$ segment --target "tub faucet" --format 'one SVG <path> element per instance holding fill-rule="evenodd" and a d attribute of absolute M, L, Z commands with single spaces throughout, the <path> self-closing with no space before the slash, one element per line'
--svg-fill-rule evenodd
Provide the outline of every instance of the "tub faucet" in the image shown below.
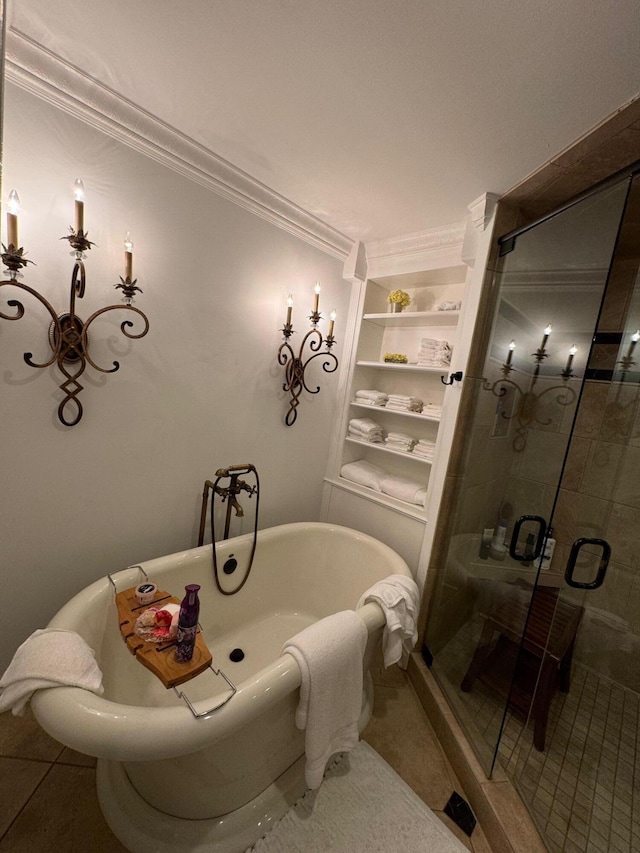
<path fill-rule="evenodd" d="M 215 580 L 219 591 L 226 595 L 233 594 L 241 588 L 247 580 L 252 564 L 257 541 L 259 498 L 260 494 L 258 473 L 254 465 L 248 464 L 231 466 L 217 470 L 215 481 L 205 480 L 203 492 L 198 545 L 202 546 L 204 539 L 207 506 L 209 490 L 212 494 L 211 503 L 211 524 L 213 561 Z M 237 588 L 231 591 L 224 590 L 219 583 L 216 550 L 216 541 L 214 515 L 214 504 L 216 496 L 220 497 L 222 503 L 227 503 L 224 530 L 222 541 L 229 538 L 230 525 L 232 509 L 237 517 L 244 518 L 244 511 L 237 498 L 242 491 L 247 492 L 249 498 L 256 494 L 255 520 L 252 545 L 248 568 L 243 579 Z M 255 485 L 251 485 L 240 477 L 247 474 L 252 474 L 255 479 Z M 220 485 L 220 480 L 229 480 L 228 485 Z"/>
<path fill-rule="evenodd" d="M 236 517 L 244 517 L 244 511 L 236 498 L 243 490 L 248 492 L 250 497 L 257 492 L 257 485 L 251 487 L 246 481 L 239 479 L 241 474 L 245 474 L 252 470 L 255 471 L 254 465 L 239 465 L 216 470 L 216 483 L 212 484 L 214 492 L 221 497 L 222 502 L 228 501 L 223 539 L 227 539 L 229 535 L 230 518 L 232 509 L 235 510 Z M 220 478 L 230 478 L 229 485 L 225 487 L 218 485 Z"/>

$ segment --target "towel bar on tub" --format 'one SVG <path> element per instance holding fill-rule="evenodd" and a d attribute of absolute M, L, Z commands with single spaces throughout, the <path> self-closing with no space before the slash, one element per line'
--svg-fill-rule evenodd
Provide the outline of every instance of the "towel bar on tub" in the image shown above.
<path fill-rule="evenodd" d="M 178 697 L 182 699 L 186 704 L 195 718 L 202 718 L 217 710 L 227 704 L 236 693 L 237 689 L 235 686 L 221 669 L 216 670 L 211 663 L 209 669 L 213 672 L 215 676 L 222 677 L 227 683 L 231 689 L 231 693 L 221 701 L 212 707 L 205 711 L 198 713 L 195 707 L 192 703 L 187 695 L 176 686 L 173 687 L 174 691 Z"/>

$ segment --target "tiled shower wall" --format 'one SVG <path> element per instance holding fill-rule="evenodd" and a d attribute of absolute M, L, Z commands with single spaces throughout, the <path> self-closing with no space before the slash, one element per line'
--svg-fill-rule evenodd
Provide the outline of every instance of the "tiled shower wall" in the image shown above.
<path fill-rule="evenodd" d="M 482 380 L 466 379 L 474 388 L 466 421 L 472 434 L 458 468 L 458 491 L 452 504 L 455 520 L 443 579 L 435 592 L 429 627 L 429 644 L 434 654 L 452 638 L 478 607 L 478 587 L 456 563 L 457 543 L 471 536 L 479 537 L 484 527 L 493 527 L 499 515 L 506 514 L 510 530 L 517 516 L 527 513 L 548 517 L 561 474 L 562 478 L 554 519 L 554 533 L 557 543 L 552 568 L 562 576 L 573 540 L 581 536 L 607 539 L 614 554 L 603 587 L 589 592 L 563 590 L 563 594 L 579 599 L 586 609 L 576 651 L 576 660 L 640 693 L 640 665 L 636 665 L 640 651 L 640 573 L 637 566 L 640 549 L 640 372 L 636 367 L 620 381 L 586 379 L 576 416 L 577 399 L 567 407 L 559 406 L 552 395 L 546 395 L 547 407 L 540 417 L 549 424 L 535 424 L 527 430 L 525 449 L 517 453 L 512 446 L 514 423 L 506 436 L 495 435 L 497 397 L 482 388 Z M 597 329 L 599 333 L 627 334 L 623 342 L 595 344 L 588 368 L 611 374 L 626 348 L 630 329 L 640 328 L 640 294 L 634 295 L 640 260 L 640 191 L 636 190 L 629 201 Z M 486 377 L 491 383 L 500 377 L 500 362 L 496 358 L 489 363 Z M 594 557 L 578 579 L 592 579 L 600 549 L 595 549 Z M 575 418 L 575 426 L 566 465 L 562 473 L 566 442 Z M 571 380 L 570 385 L 579 393 L 580 380 Z M 546 384 L 557 380 L 541 379 L 538 391 Z"/>
<path fill-rule="evenodd" d="M 619 359 L 628 352 L 629 334 L 640 327 L 640 188 L 637 177 L 630 193 L 602 308 L 589 367 L 605 376 L 613 371 L 613 381 L 587 379 L 583 391 L 567 466 L 562 480 L 556 515 L 556 535 L 563 567 L 571 544 L 577 536 L 593 536 L 608 540 L 612 550 L 612 557 L 604 584 L 598 589 L 584 593 L 585 614 L 576 649 L 576 659 L 625 687 L 640 692 L 640 485 L 640 352 L 636 356 L 639 362 L 624 377 L 620 373 Z M 599 341 L 598 334 L 623 335 L 621 342 Z"/>

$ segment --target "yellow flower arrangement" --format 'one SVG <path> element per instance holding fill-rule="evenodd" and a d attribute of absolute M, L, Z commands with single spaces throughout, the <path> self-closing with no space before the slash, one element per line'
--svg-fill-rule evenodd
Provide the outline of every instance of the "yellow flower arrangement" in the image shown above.
<path fill-rule="evenodd" d="M 384 362 L 391 363 L 395 363 L 404 364 L 408 363 L 408 358 L 406 354 L 396 353 L 392 353 L 388 352 L 384 354 Z"/>
<path fill-rule="evenodd" d="M 387 303 L 398 303 L 404 308 L 408 306 L 411 302 L 411 298 L 408 293 L 402 290 L 397 289 L 390 292 L 387 297 Z"/>

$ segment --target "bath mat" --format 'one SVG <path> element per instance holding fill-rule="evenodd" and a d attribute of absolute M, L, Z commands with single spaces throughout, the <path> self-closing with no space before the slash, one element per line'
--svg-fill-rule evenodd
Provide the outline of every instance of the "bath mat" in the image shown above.
<path fill-rule="evenodd" d="M 428 853 L 469 853 L 467 849 L 367 742 L 360 741 L 356 748 L 333 763 L 318 790 L 308 792 L 274 826 L 266 836 L 258 841 L 247 853 Z"/>

